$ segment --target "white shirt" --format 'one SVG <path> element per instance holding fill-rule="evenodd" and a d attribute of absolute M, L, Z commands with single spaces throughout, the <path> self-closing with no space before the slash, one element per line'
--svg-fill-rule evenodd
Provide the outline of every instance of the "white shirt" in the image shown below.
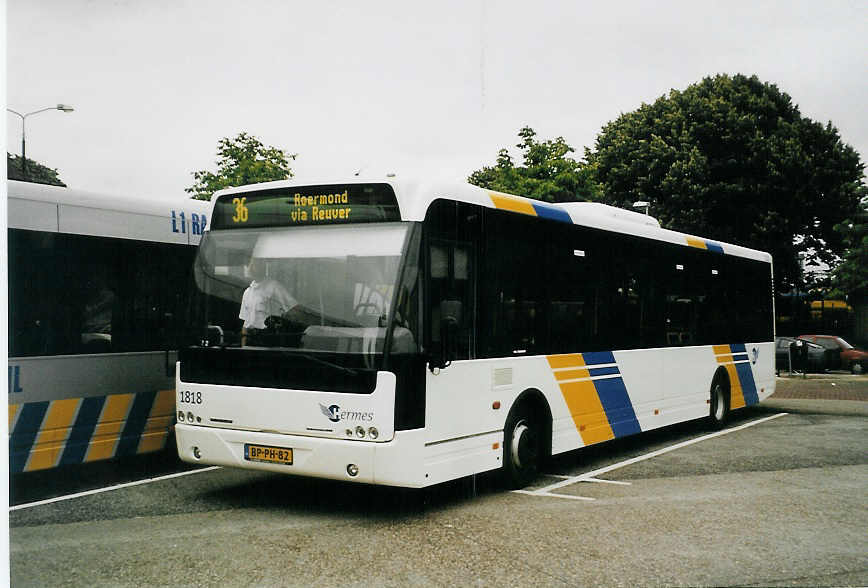
<path fill-rule="evenodd" d="M 266 328 L 265 319 L 270 316 L 281 316 L 295 306 L 297 302 L 277 280 L 267 278 L 261 282 L 254 280 L 244 292 L 238 317 L 243 320 L 243 327 L 262 329 Z"/>

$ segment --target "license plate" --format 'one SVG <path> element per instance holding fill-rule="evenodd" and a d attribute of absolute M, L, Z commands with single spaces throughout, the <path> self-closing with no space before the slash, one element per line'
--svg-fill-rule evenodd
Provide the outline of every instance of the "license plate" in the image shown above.
<path fill-rule="evenodd" d="M 282 465 L 292 465 L 293 461 L 293 450 L 289 448 L 256 445 L 254 444 L 244 444 L 244 456 L 245 460 L 257 462 L 281 464 Z"/>

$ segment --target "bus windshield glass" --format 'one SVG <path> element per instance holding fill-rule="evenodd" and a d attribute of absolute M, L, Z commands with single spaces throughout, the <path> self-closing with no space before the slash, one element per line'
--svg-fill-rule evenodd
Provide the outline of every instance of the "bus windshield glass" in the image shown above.
<path fill-rule="evenodd" d="M 364 364 L 374 367 L 373 358 L 383 350 L 403 249 L 410 225 L 403 223 L 378 223 L 352 226 L 324 226 L 210 231 L 200 246 L 194 273 L 196 289 L 194 316 L 198 324 L 196 345 L 204 347 L 241 347 L 342 355 L 365 356 Z M 394 336 L 413 339 L 411 333 L 396 329 Z"/>

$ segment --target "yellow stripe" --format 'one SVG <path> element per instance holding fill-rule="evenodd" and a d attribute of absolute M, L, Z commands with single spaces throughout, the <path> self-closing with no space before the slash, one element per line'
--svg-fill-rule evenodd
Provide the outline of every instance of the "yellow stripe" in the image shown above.
<path fill-rule="evenodd" d="M 576 427 L 585 445 L 606 441 L 614 438 L 614 434 L 608 420 L 594 384 L 590 379 L 582 381 L 565 381 L 583 378 L 590 378 L 589 370 L 585 369 L 586 363 L 581 354 L 563 354 L 547 356 L 547 360 L 557 380 L 567 406 Z"/>
<path fill-rule="evenodd" d="M 692 247 L 703 249 L 707 249 L 707 246 L 704 240 L 693 237 L 686 237 L 687 244 Z"/>
<path fill-rule="evenodd" d="M 730 345 L 715 345 L 713 348 L 718 363 L 724 366 L 727 371 L 730 382 L 730 409 L 743 408 L 746 404 L 737 371 L 734 362 L 732 350 Z"/>
<path fill-rule="evenodd" d="M 578 431 L 586 445 L 613 439 L 614 435 L 606 416 L 593 382 L 588 380 L 561 384 L 560 387 L 566 403 Z"/>
<path fill-rule="evenodd" d="M 729 364 L 725 366 L 730 379 L 730 409 L 736 409 L 741 408 L 746 405 L 743 392 L 738 375 L 735 364 Z"/>
<path fill-rule="evenodd" d="M 490 192 L 489 195 L 495 206 L 499 209 L 507 210 L 533 216 L 537 216 L 536 212 L 531 203 L 511 197 L 496 194 Z"/>
<path fill-rule="evenodd" d="M 162 450 L 166 445 L 168 437 L 168 429 L 169 423 L 165 421 L 163 430 L 145 431 L 142 433 L 138 448 L 138 453 L 144 453 L 158 451 Z"/>
<path fill-rule="evenodd" d="M 716 355 L 733 354 L 729 345 L 714 345 L 713 348 L 714 354 Z"/>
<path fill-rule="evenodd" d="M 581 354 L 565 354 L 561 355 L 553 355 L 547 356 L 548 363 L 552 369 L 556 369 L 572 367 L 585 367 L 585 363 Z"/>
<path fill-rule="evenodd" d="M 11 433 L 13 428 L 13 424 L 18 413 L 19 408 L 23 405 L 14 404 L 8 406 L 9 414 L 9 421 L 8 430 L 11 435 Z"/>
<path fill-rule="evenodd" d="M 174 417 L 175 403 L 175 389 L 158 391 L 149 416 L 141 436 L 137 450 L 138 454 L 161 450 L 165 446 L 168 435 L 168 431 Z"/>
<path fill-rule="evenodd" d="M 175 408 L 175 392 L 174 388 L 169 390 L 163 390 L 158 392 L 153 403 L 149 416 L 149 420 L 161 417 L 173 416 Z M 148 430 L 147 425 L 145 430 Z"/>
<path fill-rule="evenodd" d="M 31 450 L 25 471 L 31 471 L 53 467 L 57 464 L 70 432 L 73 419 L 81 402 L 82 398 L 71 398 L 51 402 L 35 444 Z"/>
<path fill-rule="evenodd" d="M 109 458 L 113 456 L 116 446 L 126 420 L 134 394 L 117 394 L 108 396 L 99 421 L 92 435 L 90 445 L 84 460 L 86 462 Z"/>
<path fill-rule="evenodd" d="M 573 369 L 571 370 L 563 370 L 555 372 L 555 377 L 558 381 L 579 379 L 584 378 L 590 378 L 589 369 Z"/>
<path fill-rule="evenodd" d="M 138 453 L 146 453 L 160 450 L 166 446 L 166 440 L 169 435 L 169 429 L 175 417 L 175 390 L 159 390 L 156 397 L 144 429 L 139 440 Z"/>

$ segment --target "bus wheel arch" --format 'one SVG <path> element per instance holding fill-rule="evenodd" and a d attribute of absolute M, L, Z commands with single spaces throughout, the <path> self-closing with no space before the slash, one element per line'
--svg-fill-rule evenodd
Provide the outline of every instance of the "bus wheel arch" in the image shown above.
<path fill-rule="evenodd" d="M 731 408 L 730 392 L 731 390 L 729 378 L 727 371 L 723 368 L 718 368 L 712 380 L 709 396 L 709 414 L 708 419 L 713 428 L 722 428 L 726 422 L 729 416 Z"/>
<path fill-rule="evenodd" d="M 506 483 L 513 488 L 521 488 L 531 483 L 538 475 L 541 467 L 551 454 L 552 418 L 550 408 L 542 393 L 535 389 L 528 389 L 521 393 L 514 403 L 506 419 L 504 427 L 503 458 L 503 472 Z"/>

